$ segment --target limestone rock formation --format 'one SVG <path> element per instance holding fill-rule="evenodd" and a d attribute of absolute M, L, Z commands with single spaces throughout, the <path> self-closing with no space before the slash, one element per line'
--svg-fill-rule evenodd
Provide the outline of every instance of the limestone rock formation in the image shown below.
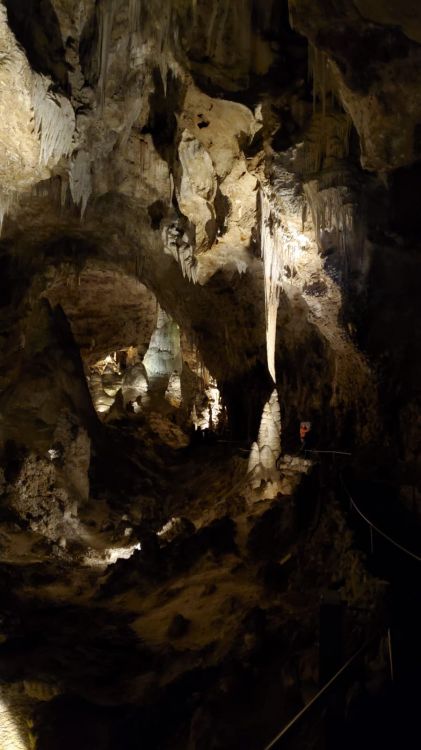
<path fill-rule="evenodd" d="M 151 338 L 149 347 L 144 357 L 143 362 L 148 378 L 152 385 L 164 379 L 168 383 L 173 372 L 181 373 L 182 367 L 182 361 L 180 347 L 180 336 L 177 324 L 161 309 L 158 309 L 157 326 Z"/>
<path fill-rule="evenodd" d="M 272 393 L 269 401 L 265 404 L 262 415 L 258 437 L 258 441 L 252 444 L 249 460 L 248 472 L 251 476 L 251 480 L 253 488 L 258 489 L 262 480 L 276 482 L 278 474 L 277 463 L 281 453 L 281 418 L 277 391 L 275 389 Z"/>
<path fill-rule="evenodd" d="M 352 653 L 381 623 L 384 585 L 372 576 L 359 528 L 340 502 L 337 472 L 354 477 L 370 498 L 387 485 L 378 520 L 413 531 L 421 513 L 418 487 L 420 475 L 419 201 L 421 141 L 421 12 L 415 2 L 287 0 L 0 0 L 0 744 L 33 750 L 145 748 L 259 750 L 317 690 L 320 596 L 327 588 L 344 604 L 344 653 Z M 367 661 L 370 685 L 386 686 L 383 640 Z M 300 421 L 311 421 L 311 460 L 300 452 Z M 350 691 L 346 730 L 356 711 Z M 415 645 L 403 624 L 399 643 Z M 412 610 L 412 635 L 421 626 Z"/>

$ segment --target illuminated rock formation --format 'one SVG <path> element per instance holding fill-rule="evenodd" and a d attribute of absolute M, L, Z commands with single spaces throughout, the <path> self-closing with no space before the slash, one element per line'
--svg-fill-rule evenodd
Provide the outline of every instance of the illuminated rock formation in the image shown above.
<path fill-rule="evenodd" d="M 421 177 L 421 18 L 415 2 L 288 0 L 1 0 L 0 15 L 0 748 L 118 750 L 131 747 L 262 749 L 318 688 L 320 600 L 325 590 L 340 600 L 344 618 L 343 653 L 351 654 L 364 633 L 376 632 L 382 619 L 384 582 L 372 577 L 351 519 L 340 505 L 330 463 L 343 472 L 346 463 L 371 486 L 390 486 L 405 503 L 409 529 L 420 512 L 419 414 L 419 188 Z M 403 629 L 396 643 L 418 649 L 418 578 L 404 584 L 411 596 L 397 615 Z M 383 661 L 367 655 L 367 684 L 361 684 L 362 716 L 373 717 L 365 687 L 380 685 L 376 706 L 389 694 Z M 311 420 L 314 451 L 343 450 L 334 460 L 322 451 L 309 460 L 301 452 L 299 424 Z M 351 689 L 344 732 L 357 747 L 361 736 L 348 725 L 356 713 Z M 323 745 L 317 720 L 302 737 L 302 746 Z M 397 700 L 398 726 L 405 727 L 410 710 L 402 717 Z"/>
<path fill-rule="evenodd" d="M 163 379 L 168 383 L 170 377 L 174 371 L 181 374 L 182 366 L 182 361 L 180 347 L 180 333 L 177 324 L 160 308 L 158 312 L 156 329 L 152 336 L 148 350 L 144 357 L 143 362 L 149 381 L 152 386 L 157 382 L 161 383 Z"/>
<path fill-rule="evenodd" d="M 250 452 L 248 470 L 253 488 L 257 489 L 260 485 L 262 481 L 271 482 L 276 482 L 279 476 L 277 464 L 281 453 L 281 418 L 277 391 L 275 388 L 269 400 L 265 405 L 263 410 L 258 437 L 258 441 L 253 443 Z"/>

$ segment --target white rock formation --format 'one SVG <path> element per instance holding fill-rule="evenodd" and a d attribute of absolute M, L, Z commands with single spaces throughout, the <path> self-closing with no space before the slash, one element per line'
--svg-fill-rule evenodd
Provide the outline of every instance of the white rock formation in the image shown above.
<path fill-rule="evenodd" d="M 28 722 L 30 718 L 30 702 L 23 691 L 14 686 L 3 685 L 0 689 L 0 748 L 7 750 L 27 750 L 31 747 Z"/>
<path fill-rule="evenodd" d="M 69 181 L 71 193 L 75 205 L 80 207 L 81 218 L 83 218 L 89 198 L 92 192 L 91 161 L 89 154 L 84 150 L 79 150 L 71 162 Z"/>
<path fill-rule="evenodd" d="M 193 248 L 186 233 L 180 227 L 176 220 L 175 220 L 164 226 L 162 233 L 164 244 L 164 252 L 169 255 L 172 255 L 179 265 L 182 271 L 184 277 L 195 283 L 197 282 L 197 274 L 198 270 L 197 261 L 195 257 Z"/>
<path fill-rule="evenodd" d="M 143 362 L 149 381 L 152 386 L 166 380 L 165 389 L 171 376 L 174 372 L 181 373 L 182 367 L 182 359 L 180 345 L 180 333 L 178 325 L 167 315 L 163 309 L 159 308 L 158 313 L 156 329 L 152 335 L 149 347 L 144 357 Z"/>
<path fill-rule="evenodd" d="M 276 330 L 277 314 L 281 290 L 281 281 L 283 269 L 288 260 L 289 246 L 283 236 L 282 231 L 271 209 L 270 200 L 262 189 L 261 194 L 261 251 L 263 260 L 264 272 L 267 354 L 268 368 L 275 383 L 276 381 L 275 360 Z"/>
<path fill-rule="evenodd" d="M 35 124 L 35 130 L 39 135 L 41 143 L 39 160 L 41 164 L 47 166 L 51 160 L 56 164 L 62 156 L 67 156 L 71 152 L 73 135 L 75 130 L 75 113 L 68 99 L 53 91 L 51 80 L 43 75 L 34 74 L 33 91 L 32 95 Z"/>
<path fill-rule="evenodd" d="M 262 481 L 275 482 L 278 478 L 278 474 L 277 463 L 281 453 L 281 418 L 277 391 L 275 389 L 272 393 L 269 401 L 264 405 L 258 437 L 258 441 L 253 443 L 251 449 L 249 459 L 248 472 L 251 478 L 252 488 L 257 489 L 260 485 Z"/>

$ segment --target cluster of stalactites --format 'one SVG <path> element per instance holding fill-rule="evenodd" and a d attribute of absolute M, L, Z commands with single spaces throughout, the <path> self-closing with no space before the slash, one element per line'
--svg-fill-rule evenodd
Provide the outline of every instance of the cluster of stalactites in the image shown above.
<path fill-rule="evenodd" d="M 168 71 L 171 65 L 172 18 L 173 14 L 172 0 L 150 0 L 146 3 L 142 0 L 128 0 L 128 23 L 129 33 L 134 36 L 132 42 L 139 48 L 146 46 L 153 48 L 154 59 L 153 63 L 159 66 L 165 94 Z M 108 75 L 110 50 L 115 12 L 116 0 L 99 0 L 98 7 L 99 42 L 98 49 L 98 59 L 99 79 L 98 83 L 100 107 L 104 108 Z M 143 51 L 139 58 L 143 60 Z"/>
<path fill-rule="evenodd" d="M 328 108 L 333 109 L 335 102 L 334 97 L 335 83 L 333 77 L 329 59 L 326 53 L 310 43 L 308 49 L 308 73 L 313 85 L 313 111 L 316 112 L 319 105 L 323 114 L 325 114 Z"/>
<path fill-rule="evenodd" d="M 129 0 L 129 28 L 131 33 L 134 33 L 140 30 L 141 26 L 141 20 L 142 0 Z"/>
<path fill-rule="evenodd" d="M 332 64 L 327 54 L 310 43 L 308 49 L 308 59 L 309 77 L 312 81 L 313 93 L 313 116 L 305 137 L 303 169 L 305 173 L 313 173 L 319 171 L 322 167 L 324 158 L 339 160 L 347 158 L 349 151 L 349 139 L 352 122 L 351 118 L 343 109 L 335 95 L 336 85 Z"/>
<path fill-rule="evenodd" d="M 264 405 L 258 437 L 258 441 L 253 443 L 251 449 L 249 459 L 248 472 L 251 478 L 252 488 L 258 489 L 262 481 L 276 481 L 278 477 L 277 463 L 281 453 L 281 417 L 277 391 L 275 389 L 272 393 L 269 401 Z"/>
<path fill-rule="evenodd" d="M 329 237 L 331 244 L 338 248 L 344 261 L 345 270 L 347 270 L 348 260 L 351 253 L 355 253 L 361 245 L 356 236 L 357 228 L 355 220 L 356 205 L 350 199 L 348 191 L 335 187 L 319 190 L 315 181 L 311 181 L 305 185 L 305 191 L 311 208 L 316 237 L 318 244 L 322 249 L 325 236 Z"/>
<path fill-rule="evenodd" d="M 195 257 L 193 248 L 186 233 L 180 228 L 176 221 L 164 227 L 162 236 L 164 243 L 164 252 L 174 258 L 180 267 L 184 277 L 195 284 L 198 279 L 198 272 L 197 261 Z"/>
<path fill-rule="evenodd" d="M 99 16 L 99 34 L 98 57 L 98 62 L 99 76 L 98 83 L 100 106 L 102 110 L 104 108 L 109 62 L 109 56 L 111 41 L 111 36 L 114 18 L 115 0 L 100 0 L 97 7 Z"/>
<path fill-rule="evenodd" d="M 312 118 L 311 123 L 306 133 L 303 152 L 303 172 L 307 175 L 319 172 L 325 161 L 337 161 L 345 160 L 349 153 L 349 141 L 352 123 L 350 116 L 344 112 L 330 112 L 327 114 L 315 113 Z"/>
<path fill-rule="evenodd" d="M 282 275 L 285 267 L 291 264 L 291 244 L 290 239 L 283 231 L 279 220 L 271 205 L 270 199 L 262 188 L 261 193 L 261 253 L 263 261 L 264 273 L 265 306 L 266 324 L 266 339 L 268 368 L 274 382 L 276 382 L 275 357 L 277 313 L 282 285 Z"/>
<path fill-rule="evenodd" d="M 40 138 L 40 163 L 45 166 L 53 159 L 56 164 L 62 156 L 67 156 L 71 152 L 73 136 L 75 129 L 75 113 L 69 100 L 53 91 L 51 80 L 45 76 L 36 74 L 34 78 L 32 100 L 34 114 L 35 130 Z"/>

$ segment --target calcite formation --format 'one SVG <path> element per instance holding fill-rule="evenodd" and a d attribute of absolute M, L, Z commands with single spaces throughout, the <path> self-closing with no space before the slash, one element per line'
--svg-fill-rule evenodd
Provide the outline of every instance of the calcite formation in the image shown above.
<path fill-rule="evenodd" d="M 260 486 L 262 480 L 275 482 L 278 476 L 278 462 L 281 452 L 281 418 L 277 391 L 275 388 L 269 400 L 265 405 L 263 410 L 257 442 L 253 443 L 251 448 L 248 468 L 248 472 L 251 477 L 252 486 L 256 489 Z"/>
<path fill-rule="evenodd" d="M 420 343 L 416 322 L 419 311 L 419 195 L 421 144 L 421 13 L 414 2 L 289 0 L 288 4 L 267 0 L 0 0 L 0 705 L 0 746 L 44 750 L 73 747 L 107 750 L 123 747 L 253 750 L 263 747 L 316 688 L 320 592 L 331 586 L 347 604 L 345 649 L 351 653 L 362 633 L 371 629 L 382 586 L 370 576 L 336 495 L 328 454 L 301 455 L 299 422 L 311 420 L 314 450 L 351 452 L 354 470 L 397 486 L 407 512 L 418 516 Z"/>

